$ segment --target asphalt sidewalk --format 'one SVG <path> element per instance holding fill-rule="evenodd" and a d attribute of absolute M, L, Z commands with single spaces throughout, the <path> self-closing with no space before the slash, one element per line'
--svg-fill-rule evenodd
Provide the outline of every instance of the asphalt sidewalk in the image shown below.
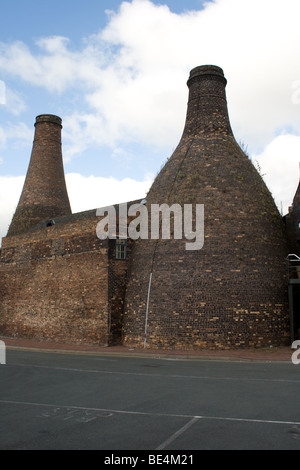
<path fill-rule="evenodd" d="M 5 343 L 6 349 L 10 350 L 14 349 L 35 350 L 62 353 L 72 353 L 98 355 L 116 355 L 130 357 L 175 358 L 180 359 L 215 360 L 240 361 L 256 361 L 271 362 L 275 361 L 284 362 L 291 362 L 291 356 L 294 351 L 290 346 L 257 348 L 250 348 L 215 350 L 166 350 L 146 348 L 147 349 L 132 348 L 121 346 L 117 346 L 103 347 L 95 345 L 75 344 L 68 344 L 37 341 L 35 340 L 6 337 L 0 337 L 0 340 Z"/>

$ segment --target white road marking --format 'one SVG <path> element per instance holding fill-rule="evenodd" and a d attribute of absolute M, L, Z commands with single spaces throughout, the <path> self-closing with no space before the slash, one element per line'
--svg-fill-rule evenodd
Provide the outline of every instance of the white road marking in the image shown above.
<path fill-rule="evenodd" d="M 28 367 L 52 370 L 73 372 L 88 373 L 100 374 L 119 375 L 138 376 L 159 377 L 165 378 L 194 379 L 228 381 L 243 381 L 264 382 L 287 383 L 300 383 L 300 379 L 296 380 L 288 379 L 272 379 L 262 378 L 240 377 L 230 377 L 226 376 L 220 377 L 214 376 L 190 375 L 170 374 L 170 375 L 154 373 L 132 372 L 115 371 L 111 371 L 92 369 L 83 369 L 62 367 L 54 366 L 50 366 L 27 364 L 17 363 L 19 364 L 13 364 L 13 366 L 24 367 Z"/>
<path fill-rule="evenodd" d="M 198 421 L 198 417 L 194 417 L 185 425 L 177 431 L 172 435 L 158 447 L 157 446 L 156 450 L 161 450 L 165 449 L 174 441 L 188 429 L 197 421 Z"/>
<path fill-rule="evenodd" d="M 109 409 L 93 407 L 88 407 L 68 405 L 62 405 L 31 402 L 7 400 L 0 400 L 0 404 L 7 404 L 25 406 L 47 407 L 52 408 L 58 409 L 79 410 L 103 412 L 107 413 L 118 414 L 137 415 L 141 415 L 155 417 L 163 417 L 188 418 L 192 421 L 191 424 L 198 420 L 212 420 L 244 422 L 248 422 L 264 424 L 294 425 L 300 425 L 300 421 L 269 420 L 248 418 L 228 417 L 216 416 L 195 415 L 197 416 L 183 414 L 163 413 L 154 413 L 139 411 L 120 410 L 114 409 Z"/>

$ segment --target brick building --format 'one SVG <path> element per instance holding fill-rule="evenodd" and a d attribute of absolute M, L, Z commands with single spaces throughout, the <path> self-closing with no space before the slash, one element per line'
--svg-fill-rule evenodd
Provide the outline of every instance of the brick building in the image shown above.
<path fill-rule="evenodd" d="M 101 240 L 96 235 L 97 218 L 96 209 L 76 214 L 71 213 L 63 172 L 61 149 L 61 121 L 57 116 L 43 115 L 36 118 L 34 143 L 28 172 L 20 200 L 7 235 L 2 242 L 0 266 L 0 334 L 66 342 L 107 345 L 122 342 L 127 346 L 165 348 L 228 348 L 285 344 L 289 339 L 289 321 L 285 264 L 285 259 L 289 251 L 285 226 L 272 198 L 262 179 L 233 136 L 228 115 L 225 89 L 226 81 L 222 69 L 215 66 L 202 66 L 192 70 L 188 81 L 189 97 L 185 127 L 178 146 L 155 180 L 147 196 L 146 206 L 149 210 L 152 204 L 188 204 L 194 206 L 204 204 L 205 216 L 204 247 L 199 250 L 186 250 L 186 240 L 173 237 L 169 239 Z"/>

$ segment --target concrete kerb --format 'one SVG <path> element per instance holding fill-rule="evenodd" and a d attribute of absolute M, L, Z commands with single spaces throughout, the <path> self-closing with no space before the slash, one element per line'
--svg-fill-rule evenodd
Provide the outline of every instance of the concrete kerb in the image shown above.
<path fill-rule="evenodd" d="M 171 350 L 160 350 L 127 348 L 123 346 L 111 347 L 102 347 L 72 344 L 50 343 L 1 337 L 0 340 L 4 341 L 7 350 L 14 350 L 49 353 L 64 354 L 70 354 L 96 356 L 133 357 L 139 358 L 177 360 L 219 361 L 246 362 L 290 362 L 293 351 L 290 346 L 271 348 L 231 350 L 222 351 L 202 350 L 197 351 L 187 350 Z"/>

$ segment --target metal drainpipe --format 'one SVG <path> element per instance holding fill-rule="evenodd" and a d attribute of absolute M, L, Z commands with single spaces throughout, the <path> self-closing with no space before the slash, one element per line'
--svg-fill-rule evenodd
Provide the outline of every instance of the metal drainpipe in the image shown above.
<path fill-rule="evenodd" d="M 147 301 L 146 310 L 145 327 L 145 333 L 144 348 L 146 348 L 147 336 L 148 317 L 148 315 L 149 307 L 150 295 L 152 279 L 152 271 L 150 274 L 148 289 Z"/>

